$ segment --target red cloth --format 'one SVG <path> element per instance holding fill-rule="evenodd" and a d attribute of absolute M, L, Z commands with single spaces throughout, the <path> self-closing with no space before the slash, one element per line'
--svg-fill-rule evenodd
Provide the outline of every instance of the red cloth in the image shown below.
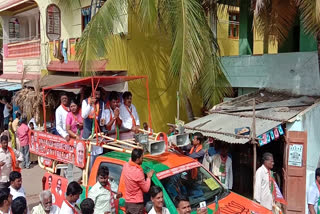
<path fill-rule="evenodd" d="M 123 168 L 122 174 L 124 181 L 125 187 L 125 201 L 129 203 L 142 203 L 143 201 L 143 192 L 148 192 L 150 188 L 151 182 L 151 181 L 148 177 L 145 181 L 145 177 L 142 168 L 138 165 L 130 160 L 129 162 L 125 164 Z"/>
<path fill-rule="evenodd" d="M 22 123 L 18 128 L 17 131 L 17 135 L 19 139 L 20 143 L 20 146 L 24 146 L 28 145 L 29 141 L 29 135 L 28 137 L 29 128 L 26 124 Z"/>

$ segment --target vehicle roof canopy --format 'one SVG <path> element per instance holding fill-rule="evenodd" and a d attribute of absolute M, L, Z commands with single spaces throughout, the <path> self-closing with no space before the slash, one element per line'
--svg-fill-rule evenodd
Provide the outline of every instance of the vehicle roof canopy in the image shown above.
<path fill-rule="evenodd" d="M 85 77 L 81 79 L 60 84 L 47 87 L 44 87 L 43 90 L 58 89 L 69 89 L 80 88 L 90 86 L 95 86 L 93 87 L 99 86 L 103 87 L 107 86 L 121 83 L 132 80 L 143 79 L 147 79 L 147 76 L 93 76 L 91 77 Z"/>

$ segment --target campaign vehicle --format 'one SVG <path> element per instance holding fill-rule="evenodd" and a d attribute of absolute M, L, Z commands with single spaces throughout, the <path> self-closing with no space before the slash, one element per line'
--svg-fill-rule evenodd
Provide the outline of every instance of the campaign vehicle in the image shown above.
<path fill-rule="evenodd" d="M 109 170 L 109 181 L 111 185 L 111 191 L 114 193 L 120 192 L 125 195 L 125 186 L 121 178 L 121 174 L 124 164 L 130 160 L 132 148 L 142 148 L 145 152 L 142 168 L 145 174 L 152 169 L 155 172 L 151 179 L 153 185 L 160 186 L 163 190 L 165 206 L 169 209 L 170 213 L 177 213 L 174 202 L 177 195 L 183 195 L 188 197 L 193 211 L 200 207 L 206 206 L 208 209 L 208 213 L 215 213 L 218 209 L 220 213 L 273 213 L 255 202 L 230 191 L 224 188 L 217 178 L 204 168 L 198 161 L 169 149 L 169 144 L 173 142 L 177 146 L 183 146 L 186 141 L 186 135 L 176 136 L 174 140 L 169 142 L 165 133 L 152 133 L 148 131 L 140 130 L 140 134 L 135 135 L 134 138 L 120 140 L 112 133 L 104 133 L 99 130 L 99 121 L 95 120 L 95 129 L 93 135 L 87 140 L 78 140 L 72 139 L 68 141 L 59 136 L 48 133 L 46 127 L 41 131 L 30 131 L 30 151 L 40 156 L 39 161 L 40 167 L 47 171 L 44 176 L 43 183 L 43 187 L 52 191 L 54 198 L 54 204 L 61 206 L 67 187 L 68 181 L 63 175 L 70 164 L 78 167 L 82 169 L 82 181 L 83 192 L 80 198 L 80 202 L 88 196 L 88 192 L 93 185 L 97 182 L 97 173 L 100 166 L 107 166 Z M 147 83 L 147 77 L 131 77 L 125 76 L 117 77 L 95 76 L 43 89 L 43 97 L 45 102 L 46 91 L 54 88 L 58 89 L 79 88 L 89 85 L 92 85 L 93 96 L 96 88 L 138 79 L 145 79 Z M 104 148 L 105 153 L 97 157 L 91 167 L 90 164 L 92 146 L 99 146 Z M 113 202 L 114 208 L 113 212 L 118 213 L 125 213 L 124 203 L 125 203 L 124 197 Z M 144 194 L 146 212 L 152 207 L 149 193 Z M 151 115 L 149 112 L 149 125 L 151 126 Z M 150 102 L 148 96 L 148 109 L 150 112 Z M 45 104 L 44 105 L 44 120 L 46 125 L 45 110 Z M 149 97 L 148 87 L 146 83 L 147 94 Z M 120 130 L 120 139 L 122 131 L 127 131 L 129 130 Z"/>

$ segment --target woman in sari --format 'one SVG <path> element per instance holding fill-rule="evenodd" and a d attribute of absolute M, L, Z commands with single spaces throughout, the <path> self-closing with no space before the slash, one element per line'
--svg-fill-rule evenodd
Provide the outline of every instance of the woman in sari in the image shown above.
<path fill-rule="evenodd" d="M 83 119 L 81 116 L 81 111 L 79 110 L 77 102 L 75 100 L 71 100 L 70 105 L 70 111 L 67 116 L 66 121 L 66 129 L 70 137 L 76 139 L 81 139 L 82 132 L 83 126 Z"/>

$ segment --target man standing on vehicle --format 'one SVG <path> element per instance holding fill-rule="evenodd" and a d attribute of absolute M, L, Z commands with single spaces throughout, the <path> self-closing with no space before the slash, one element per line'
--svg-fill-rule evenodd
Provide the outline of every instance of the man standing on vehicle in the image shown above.
<path fill-rule="evenodd" d="M 255 178 L 254 195 L 254 199 L 259 203 L 266 208 L 270 210 L 272 210 L 274 201 L 273 196 L 273 189 L 274 187 L 272 173 L 271 169 L 273 168 L 274 162 L 273 156 L 272 154 L 267 152 L 268 153 L 264 153 L 262 158 L 263 164 L 256 172 Z"/>
<path fill-rule="evenodd" d="M 97 88 L 94 94 L 86 99 L 85 98 L 82 102 L 81 115 L 84 121 L 83 122 L 83 131 L 82 138 L 84 139 L 88 139 L 94 132 L 95 122 L 94 118 L 96 117 L 97 122 L 98 126 L 102 115 L 102 113 L 104 110 L 104 103 L 101 99 L 100 101 L 101 93 L 101 89 Z M 90 169 L 92 165 L 97 156 L 103 153 L 103 148 L 98 146 L 92 146 L 90 165 Z"/>
<path fill-rule="evenodd" d="M 70 138 L 70 137 L 66 129 L 66 120 L 69 110 L 70 112 L 69 105 L 69 100 L 67 94 L 63 92 L 63 93 L 60 94 L 60 98 L 61 104 L 56 110 L 55 115 L 56 125 L 56 129 L 60 136 L 61 136 L 67 140 L 68 142 Z"/>
<path fill-rule="evenodd" d="M 145 179 L 144 173 L 141 165 L 143 161 L 143 150 L 135 148 L 131 154 L 131 160 L 124 165 L 121 176 L 121 180 L 123 180 L 125 187 L 125 196 L 124 196 L 126 203 L 125 205 L 127 214 L 144 214 L 144 203 L 143 194 L 149 191 L 151 183 L 151 178 L 154 173 L 154 170 L 149 171 L 147 174 L 147 179 Z"/>
<path fill-rule="evenodd" d="M 9 180 L 9 176 L 12 171 L 22 171 L 19 167 L 19 162 L 20 164 L 23 160 L 23 155 L 18 151 L 9 147 L 8 144 L 8 136 L 4 135 L 0 138 L 1 143 L 0 154 L 0 188 L 5 188 L 10 186 Z"/>
<path fill-rule="evenodd" d="M 140 122 L 138 114 L 135 107 L 132 103 L 132 96 L 131 92 L 128 91 L 123 93 L 123 103 L 120 107 L 120 116 L 122 119 L 122 127 L 126 129 L 128 129 L 135 133 L 137 133 L 139 130 L 140 126 Z M 132 136 L 128 137 L 131 138 Z M 129 134 L 132 135 L 132 133 Z"/>
<path fill-rule="evenodd" d="M 62 214 L 78 214 L 79 212 L 79 210 L 77 206 L 76 207 L 76 202 L 79 198 L 82 192 L 82 189 L 79 183 L 78 183 L 74 181 L 70 183 L 69 184 L 67 188 L 66 197 L 66 198 L 63 202 L 59 213 Z"/>
<path fill-rule="evenodd" d="M 103 112 L 101 120 L 101 125 L 105 125 L 107 130 L 113 134 L 117 134 L 116 131 L 117 131 L 117 127 L 121 127 L 122 123 L 122 121 L 120 115 L 120 110 L 117 106 L 118 98 L 117 92 L 113 91 L 112 91 L 109 96 L 109 106 L 107 106 Z M 115 138 L 117 137 L 116 135 Z"/>
<path fill-rule="evenodd" d="M 111 186 L 108 180 L 109 176 L 109 171 L 108 167 L 104 166 L 100 166 L 98 170 L 98 182 L 89 190 L 88 197 L 92 199 L 93 200 L 95 205 L 94 208 L 94 213 L 102 213 L 100 214 L 114 213 L 115 211 L 114 203 L 114 199 L 118 196 L 119 199 L 121 196 L 121 194 L 116 195 L 112 193 Z"/>
<path fill-rule="evenodd" d="M 178 146 L 173 145 L 173 148 L 180 152 L 181 153 L 185 154 L 194 159 L 195 159 L 201 163 L 203 162 L 203 159 L 205 155 L 205 151 L 203 149 L 202 144 L 204 140 L 204 139 L 203 135 L 199 132 L 195 132 L 193 135 L 192 146 L 191 144 L 186 146 L 182 148 L 176 147 Z"/>
<path fill-rule="evenodd" d="M 307 199 L 309 214 L 318 214 L 320 210 L 319 211 L 320 201 L 320 168 L 317 168 L 315 172 L 315 182 L 312 183 L 308 190 L 307 195 Z"/>

